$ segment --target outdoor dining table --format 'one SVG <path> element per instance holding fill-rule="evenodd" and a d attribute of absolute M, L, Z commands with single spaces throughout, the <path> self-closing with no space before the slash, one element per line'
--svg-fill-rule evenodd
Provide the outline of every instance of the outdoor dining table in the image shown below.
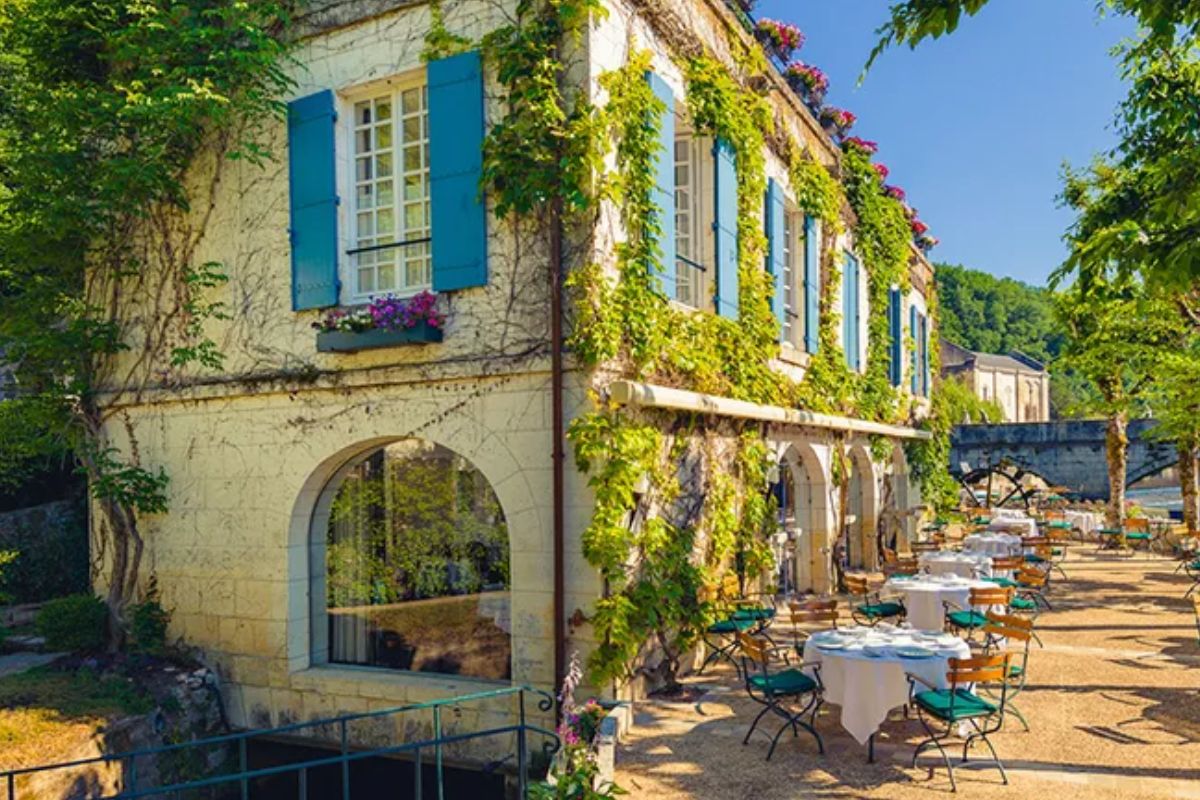
<path fill-rule="evenodd" d="M 933 575 L 954 574 L 964 578 L 983 577 L 992 577 L 992 556 L 986 553 L 941 551 L 941 552 L 922 553 L 919 558 L 919 564 L 922 570 Z"/>
<path fill-rule="evenodd" d="M 1064 519 L 1071 524 L 1073 528 L 1078 530 L 1086 537 L 1094 537 L 1100 528 L 1104 526 L 1104 520 L 1103 515 L 1094 512 L 1067 510 L 1064 514 Z"/>
<path fill-rule="evenodd" d="M 873 738 L 891 710 L 908 704 L 909 688 L 906 673 L 911 673 L 939 688 L 947 688 L 948 658 L 969 658 L 970 649 L 963 640 L 948 634 L 930 634 L 881 624 L 873 628 L 855 627 L 813 634 L 805 643 L 803 655 L 804 663 L 819 663 L 825 701 L 841 707 L 841 724 L 859 743 L 871 745 L 870 755 L 873 760 Z"/>
<path fill-rule="evenodd" d="M 963 552 L 970 553 L 986 554 L 992 556 L 1014 556 L 1023 554 L 1022 537 L 1017 535 L 998 532 L 985 532 L 966 536 L 963 541 Z"/>
<path fill-rule="evenodd" d="M 1023 536 L 1033 537 L 1039 535 L 1036 521 L 1030 517 L 1003 516 L 1001 517 L 993 517 L 986 529 L 990 532 L 1015 532 Z"/>
<path fill-rule="evenodd" d="M 982 580 L 962 578 L 953 574 L 909 578 L 893 577 L 882 586 L 881 594 L 903 594 L 907 622 L 912 628 L 927 631 L 942 631 L 945 626 L 945 603 L 949 602 L 962 609 L 968 609 L 971 589 L 996 589 L 995 584 Z"/>

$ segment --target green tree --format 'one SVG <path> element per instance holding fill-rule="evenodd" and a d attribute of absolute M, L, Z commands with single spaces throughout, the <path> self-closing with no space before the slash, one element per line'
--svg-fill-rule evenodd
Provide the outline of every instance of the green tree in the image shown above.
<path fill-rule="evenodd" d="M 1192 331 L 1184 345 L 1168 350 L 1162 355 L 1156 379 L 1151 388 L 1147 401 L 1153 415 L 1159 423 L 1149 432 L 1155 437 L 1176 443 L 1179 458 L 1178 468 L 1183 506 L 1183 517 L 1190 533 L 1196 533 L 1200 524 L 1200 487 L 1198 487 L 1197 452 L 1200 448 L 1200 340 Z"/>
<path fill-rule="evenodd" d="M 1146 415 L 1148 394 L 1167 350 L 1180 344 L 1184 331 L 1180 316 L 1170 300 L 1147 290 L 1144 284 L 1130 280 L 1119 280 L 1101 285 L 1076 283 L 1057 296 L 1058 313 L 1069 336 L 1063 359 L 1071 369 L 1092 383 L 1098 392 L 1092 410 L 1106 418 L 1106 449 L 1110 497 L 1108 510 L 1109 524 L 1117 528 L 1124 523 L 1124 504 L 1127 469 L 1127 427 L 1129 418 Z"/>
<path fill-rule="evenodd" d="M 139 517 L 165 511 L 167 476 L 119 450 L 106 434 L 115 403 L 177 378 L 187 369 L 218 367 L 221 354 L 204 333 L 204 322 L 222 313 L 211 293 L 223 280 L 220 264 L 199 263 L 193 254 L 204 233 L 210 199 L 228 159 L 264 160 L 263 120 L 281 109 L 275 98 L 290 85 L 282 69 L 288 8 L 275 0 L 176 0 L 167 4 L 128 0 L 8 0 L 0 5 L 0 349 L 11 368 L 20 397 L 4 410 L 4 427 L 19 434 L 0 445 L 0 476 L 20 473 L 23 462 L 68 449 L 88 478 L 97 511 L 95 529 L 103 552 L 114 645 L 124 636 L 123 610 L 137 594 L 143 540 Z M 168 376 L 144 366 L 171 364 Z M 205 176 L 192 168 L 203 158 Z"/>

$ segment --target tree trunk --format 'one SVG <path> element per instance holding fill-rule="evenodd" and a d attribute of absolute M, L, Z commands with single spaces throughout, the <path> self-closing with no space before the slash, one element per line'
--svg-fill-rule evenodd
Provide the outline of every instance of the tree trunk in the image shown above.
<path fill-rule="evenodd" d="M 1186 524 L 1189 535 L 1196 535 L 1200 518 L 1200 486 L 1197 479 L 1197 463 L 1196 452 L 1191 443 L 1180 443 L 1178 448 L 1179 458 L 1178 470 L 1183 504 L 1182 508 L 1183 520 Z"/>
<path fill-rule="evenodd" d="M 1118 412 L 1108 417 L 1106 429 L 1106 447 L 1108 478 L 1110 497 L 1107 512 L 1107 524 L 1113 528 L 1123 528 L 1125 520 L 1125 490 L 1127 470 L 1127 416 L 1125 412 Z"/>

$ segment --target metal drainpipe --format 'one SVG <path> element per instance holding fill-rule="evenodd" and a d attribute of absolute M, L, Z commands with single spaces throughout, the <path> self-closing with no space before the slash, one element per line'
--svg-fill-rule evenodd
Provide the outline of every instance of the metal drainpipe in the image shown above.
<path fill-rule="evenodd" d="M 561 198 L 556 198 L 551 206 L 550 234 L 551 322 L 552 422 L 553 532 L 554 659 L 555 688 L 561 685 L 566 673 L 565 593 L 564 584 L 565 556 L 565 515 L 564 388 L 562 302 L 563 274 L 563 227 Z"/>

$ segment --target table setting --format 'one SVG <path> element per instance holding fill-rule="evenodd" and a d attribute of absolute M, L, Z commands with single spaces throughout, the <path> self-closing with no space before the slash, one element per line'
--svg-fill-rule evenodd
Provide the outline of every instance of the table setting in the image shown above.
<path fill-rule="evenodd" d="M 976 552 L 944 552 L 921 553 L 919 557 L 919 565 L 923 571 L 933 575 L 946 574 L 954 574 L 966 578 L 974 578 L 991 577 L 993 573 L 992 556 L 986 553 Z"/>
<path fill-rule="evenodd" d="M 841 706 L 841 724 L 860 744 L 867 744 L 892 709 L 904 706 L 908 700 L 909 685 L 906 674 L 911 673 L 939 688 L 945 688 L 949 657 L 966 658 L 971 654 L 964 640 L 947 633 L 914 630 L 906 625 L 897 626 L 881 623 L 874 627 L 857 626 L 813 634 L 804 644 L 804 663 L 819 663 L 825 702 Z"/>
<path fill-rule="evenodd" d="M 986 581 L 963 577 L 951 573 L 936 575 L 925 575 L 907 578 L 896 576 L 884 583 L 880 594 L 903 594 L 907 623 L 915 630 L 942 632 L 945 626 L 945 603 L 950 603 L 960 608 L 966 608 L 969 603 L 971 589 L 994 589 L 995 585 Z"/>
<path fill-rule="evenodd" d="M 993 516 L 987 527 L 988 532 L 1015 532 L 1022 536 L 1038 536 L 1037 522 L 1028 516 L 1005 515 L 1007 516 Z"/>
<path fill-rule="evenodd" d="M 962 547 L 963 553 L 983 554 L 991 556 L 1012 556 L 1021 555 L 1023 551 L 1022 537 L 1014 534 L 998 532 L 987 532 L 968 535 L 964 538 Z"/>

